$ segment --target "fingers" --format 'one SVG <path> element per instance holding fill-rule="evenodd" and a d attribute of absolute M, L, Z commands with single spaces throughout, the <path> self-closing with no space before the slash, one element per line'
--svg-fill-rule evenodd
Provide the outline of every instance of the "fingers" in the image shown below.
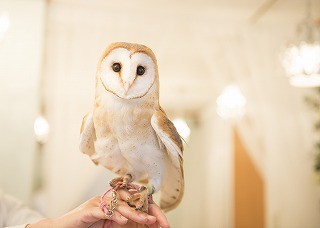
<path fill-rule="evenodd" d="M 100 207 L 95 207 L 93 208 L 92 209 L 92 214 L 95 218 L 99 219 L 103 219 L 112 220 L 120 225 L 125 225 L 128 221 L 128 219 L 122 215 L 122 214 L 115 210 L 113 215 L 111 217 L 106 215 L 105 214 Z"/>
<path fill-rule="evenodd" d="M 124 216 L 129 219 L 133 220 L 135 222 L 146 224 L 152 224 L 156 222 L 156 218 L 155 217 L 151 215 L 151 216 L 146 213 L 139 211 L 137 211 L 130 207 L 126 202 L 131 195 L 132 194 L 128 191 L 120 189 L 118 192 L 120 200 L 124 202 L 120 205 L 119 204 L 117 210 Z"/>
<path fill-rule="evenodd" d="M 121 189 L 117 191 L 118 199 L 118 203 L 116 211 L 115 209 L 114 220 L 113 218 L 111 219 L 120 224 L 123 224 L 124 221 L 123 218 L 132 220 L 133 221 L 138 223 L 145 224 L 149 225 L 149 227 L 154 228 L 158 228 L 159 226 L 163 228 L 170 228 L 170 226 L 165 215 L 160 208 L 160 207 L 155 204 L 150 204 L 149 207 L 149 215 L 146 213 L 139 211 L 137 211 L 130 207 L 126 202 L 130 196 L 131 192 Z M 105 197 L 106 202 L 110 201 L 109 197 Z"/>
<path fill-rule="evenodd" d="M 157 222 L 155 223 L 147 226 L 150 228 L 159 228 L 159 225 Z"/>
<path fill-rule="evenodd" d="M 125 217 L 134 221 L 135 222 L 143 224 L 152 224 L 156 222 L 156 217 L 152 216 L 140 211 L 137 211 L 131 208 L 127 203 L 123 202 L 124 203 L 119 204 L 117 208 L 117 211 L 123 215 Z"/>
<path fill-rule="evenodd" d="M 130 196 L 131 195 L 129 191 L 121 189 L 117 191 L 117 192 L 119 196 L 118 198 L 119 198 L 124 201 L 127 201 Z"/>
<path fill-rule="evenodd" d="M 121 225 L 124 223 L 123 218 L 132 220 L 132 221 L 143 224 L 152 224 L 156 222 L 156 218 L 153 216 L 151 216 L 146 213 L 139 211 L 137 211 L 130 207 L 125 201 L 129 198 L 130 194 L 128 191 L 124 190 L 119 190 L 117 191 L 118 197 L 118 203 L 115 212 L 114 216 L 111 217 L 111 219 Z M 110 196 L 106 196 L 104 200 L 109 203 L 111 199 Z M 99 200 L 93 200 L 94 205 L 98 205 L 100 204 Z M 120 214 L 121 216 L 119 220 L 119 218 Z M 100 211 L 102 211 L 101 208 Z"/>
<path fill-rule="evenodd" d="M 121 214 L 119 212 L 115 211 L 113 216 L 111 218 L 109 217 L 106 218 L 112 220 L 120 225 L 125 225 L 128 221 L 128 219 Z"/>
<path fill-rule="evenodd" d="M 108 220 L 112 220 L 120 225 L 123 225 L 127 223 L 128 219 L 115 210 L 113 216 L 110 217 L 106 215 L 100 207 L 99 200 L 96 199 L 98 198 L 93 198 L 91 202 L 93 204 L 91 204 L 92 206 L 87 209 L 89 210 L 85 210 L 89 213 L 85 216 L 85 222 L 94 222 L 103 219 L 103 220 L 107 219 Z"/>
<path fill-rule="evenodd" d="M 165 215 L 161 209 L 160 207 L 155 204 L 150 204 L 149 207 L 149 214 L 155 216 L 158 224 L 161 226 L 159 227 L 166 228 L 170 228 L 170 224 L 169 224 L 167 219 Z"/>

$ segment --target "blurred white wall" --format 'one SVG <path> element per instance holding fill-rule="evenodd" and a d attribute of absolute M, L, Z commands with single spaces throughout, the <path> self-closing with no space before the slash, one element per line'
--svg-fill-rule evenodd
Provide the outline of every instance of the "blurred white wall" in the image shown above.
<path fill-rule="evenodd" d="M 233 227 L 232 124 L 220 119 L 215 112 L 215 99 L 228 83 L 237 83 L 248 100 L 246 116 L 237 123 L 240 134 L 265 182 L 266 190 L 266 228 L 315 228 L 320 226 L 319 201 L 319 188 L 312 176 L 312 119 L 307 106 L 302 101 L 308 91 L 291 87 L 283 74 L 278 61 L 278 54 L 286 40 L 294 36 L 295 25 L 303 16 L 302 3 L 298 1 L 279 1 L 269 13 L 256 23 L 250 23 L 248 19 L 261 2 L 246 0 L 237 2 L 231 1 L 180 1 L 150 2 L 142 0 L 136 1 L 93 1 L 53 0 L 49 2 L 46 18 L 45 54 L 42 66 L 41 51 L 44 29 L 44 2 L 39 0 L 0 0 L 0 14 L 3 7 L 8 12 L 12 22 L 8 34 L 0 44 L 0 96 L 2 106 L 0 123 L 3 130 L 1 145 L 0 174 L 1 187 L 23 199 L 27 199 L 31 190 L 34 153 L 35 147 L 32 125 L 37 112 L 39 74 L 43 68 L 46 113 L 51 129 L 48 143 L 44 147 L 45 162 L 43 171 L 44 183 L 43 196 L 46 214 L 50 216 L 61 215 L 93 195 L 101 194 L 112 174 L 100 167 L 96 167 L 90 160 L 78 150 L 79 130 L 83 116 L 92 109 L 94 94 L 94 80 L 97 61 L 107 45 L 114 41 L 128 41 L 146 44 L 154 50 L 159 62 L 161 103 L 171 118 L 178 116 L 186 117 L 191 127 L 192 133 L 185 152 L 186 193 L 181 205 L 168 215 L 173 227 Z M 319 16 L 319 6 L 312 9 Z"/>
<path fill-rule="evenodd" d="M 5 13 L 8 15 L 10 23 L 9 29 L 5 35 L 0 41 L 0 101 L 1 105 L 0 112 L 0 126 L 1 130 L 0 137 L 0 188 L 26 201 L 30 196 L 32 187 L 34 171 L 34 156 L 36 147 L 33 132 L 33 123 L 36 117 L 38 110 L 38 84 L 41 71 L 44 28 L 44 21 L 45 3 L 41 0 L 0 0 L 0 14 Z"/>
<path fill-rule="evenodd" d="M 211 102 L 205 109 L 203 109 L 199 117 L 199 123 L 201 135 L 199 136 L 198 145 L 203 143 L 203 161 L 205 169 L 204 188 L 204 201 L 201 207 L 204 214 L 203 220 L 205 225 L 202 227 L 234 227 L 234 222 L 233 175 L 233 128 L 232 123 L 223 120 L 217 115 L 215 102 Z M 189 169 L 194 169 L 194 166 L 190 166 Z"/>
<path fill-rule="evenodd" d="M 93 102 L 95 66 L 101 53 L 109 42 L 123 40 L 148 44 L 155 52 L 159 61 L 161 88 L 161 98 L 166 109 L 173 114 L 182 113 L 196 117 L 193 121 L 200 123 L 192 126 L 193 132 L 185 156 L 187 188 L 185 198 L 180 208 L 168 215 L 175 227 L 200 225 L 204 227 L 233 227 L 232 172 L 232 141 L 230 124 L 224 122 L 215 115 L 215 98 L 224 87 L 230 83 L 238 83 L 248 101 L 248 114 L 239 124 L 240 131 L 255 163 L 265 180 L 266 194 L 266 227 L 317 227 L 320 223 L 319 219 L 317 186 L 312 177 L 312 160 L 309 152 L 312 143 L 308 138 L 311 122 L 305 114 L 308 110 L 303 104 L 304 90 L 293 88 L 289 85 L 281 70 L 278 60 L 278 54 L 286 40 L 293 34 L 295 24 L 291 21 L 299 10 L 293 6 L 289 11 L 282 4 L 274 13 L 257 24 L 248 24 L 243 15 L 251 15 L 247 8 L 237 9 L 227 5 L 185 5 L 174 3 L 169 11 L 162 5 L 144 5 L 148 13 L 143 15 L 134 13 L 140 9 L 138 5 L 130 4 L 123 7 L 119 13 L 117 4 L 97 2 L 92 4 L 57 1 L 50 5 L 48 19 L 46 80 L 48 113 L 48 119 L 52 126 L 52 134 L 46 149 L 48 211 L 49 215 L 58 215 L 74 206 L 87 194 L 99 193 L 97 189 L 89 191 L 90 188 L 103 188 L 103 184 L 91 185 L 99 181 L 106 182 L 112 176 L 101 168 L 96 168 L 87 157 L 78 153 L 78 131 L 83 115 L 91 109 Z M 140 28 L 147 20 L 149 24 L 142 29 Z M 299 207 L 306 209 L 298 215 Z M 300 161 L 304 161 L 303 166 L 296 166 Z M 236 22 L 228 19 L 228 15 L 233 18 Z"/>

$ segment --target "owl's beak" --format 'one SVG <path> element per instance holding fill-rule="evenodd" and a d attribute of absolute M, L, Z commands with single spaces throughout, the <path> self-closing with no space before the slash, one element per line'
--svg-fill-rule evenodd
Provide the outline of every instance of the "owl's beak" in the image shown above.
<path fill-rule="evenodd" d="M 125 82 L 124 85 L 125 94 L 127 94 L 128 91 L 131 86 L 131 84 L 127 82 Z"/>

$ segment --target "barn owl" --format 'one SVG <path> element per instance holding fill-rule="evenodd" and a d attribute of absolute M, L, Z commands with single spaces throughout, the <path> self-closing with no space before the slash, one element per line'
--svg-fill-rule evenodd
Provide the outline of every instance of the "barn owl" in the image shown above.
<path fill-rule="evenodd" d="M 96 90 L 93 110 L 84 117 L 81 128 L 80 145 L 80 150 L 91 158 L 94 163 L 101 165 L 121 176 L 115 180 L 122 180 L 123 186 L 131 182 L 147 180 L 147 186 L 134 194 L 128 201 L 138 209 L 142 208 L 148 196 L 161 190 L 160 205 L 164 212 L 173 209 L 181 202 L 184 190 L 183 161 L 183 149 L 182 140 L 171 121 L 167 118 L 166 114 L 159 104 L 159 81 L 157 61 L 153 52 L 147 46 L 136 44 L 119 42 L 111 44 L 103 54 L 97 66 L 96 81 Z"/>

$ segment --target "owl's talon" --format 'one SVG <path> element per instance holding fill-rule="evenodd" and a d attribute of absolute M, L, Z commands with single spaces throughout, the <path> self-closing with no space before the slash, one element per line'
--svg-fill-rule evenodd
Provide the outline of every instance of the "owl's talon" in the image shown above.
<path fill-rule="evenodd" d="M 114 188 L 115 187 L 120 183 L 123 183 L 123 179 L 125 178 L 122 177 L 119 177 L 115 178 L 110 181 L 109 180 L 109 185 Z"/>
<path fill-rule="evenodd" d="M 126 175 L 122 177 L 118 177 L 113 179 L 109 182 L 110 186 L 114 188 L 115 187 L 121 183 L 120 188 L 125 189 L 123 188 L 127 188 L 128 182 L 129 184 L 132 180 L 133 179 L 131 174 L 126 174 Z"/>
<path fill-rule="evenodd" d="M 121 189 L 123 189 L 127 187 L 127 183 L 125 183 L 123 182 L 120 186 Z"/>
<path fill-rule="evenodd" d="M 146 212 L 148 211 L 148 193 L 147 188 L 143 187 L 139 192 L 133 194 L 129 197 L 127 201 L 128 205 L 135 208 L 135 210 L 138 210 Z"/>
<path fill-rule="evenodd" d="M 130 189 L 128 190 L 130 194 L 134 194 L 138 192 L 138 190 L 136 189 Z"/>

